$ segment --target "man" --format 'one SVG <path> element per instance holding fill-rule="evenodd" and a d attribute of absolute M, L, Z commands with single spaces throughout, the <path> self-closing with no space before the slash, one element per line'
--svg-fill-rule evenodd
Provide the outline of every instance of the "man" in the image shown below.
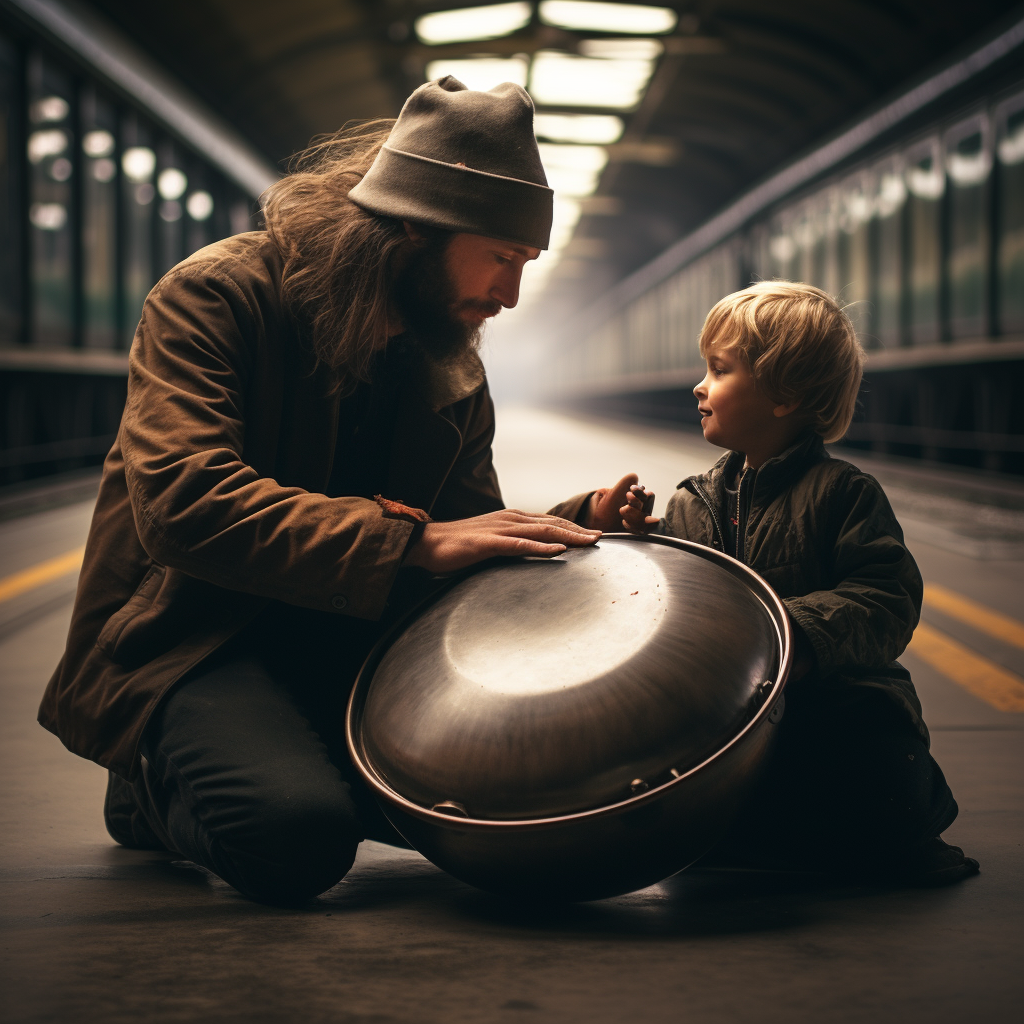
<path fill-rule="evenodd" d="M 532 128 L 532 105 L 526 92 L 510 83 L 479 93 L 448 77 L 417 89 L 394 124 L 378 122 L 317 144 L 265 197 L 266 229 L 216 243 L 172 270 L 149 295 L 131 352 L 128 398 L 117 442 L 106 460 L 65 654 L 45 693 L 39 719 L 73 751 L 111 769 L 104 817 L 112 837 L 128 847 L 168 849 L 205 866 L 253 899 L 294 903 L 324 891 L 345 875 L 364 836 L 401 843 L 361 785 L 347 757 L 341 726 L 346 697 L 361 661 L 380 632 L 422 589 L 422 577 L 456 571 L 495 555 L 553 555 L 600 535 L 554 516 L 504 511 L 491 459 L 493 413 L 475 343 L 485 319 L 516 303 L 522 267 L 548 245 L 552 205 Z"/>

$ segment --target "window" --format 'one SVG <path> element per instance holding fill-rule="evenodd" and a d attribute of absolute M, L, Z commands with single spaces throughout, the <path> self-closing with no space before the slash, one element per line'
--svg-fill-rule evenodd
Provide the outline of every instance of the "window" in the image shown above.
<path fill-rule="evenodd" d="M 161 276 L 185 258 L 186 203 L 189 187 L 189 177 L 185 170 L 185 157 L 171 140 L 164 138 L 157 145 L 156 203 L 157 253 L 156 277 Z"/>
<path fill-rule="evenodd" d="M 851 318 L 865 348 L 878 347 L 870 314 L 871 273 L 870 225 L 874 210 L 875 180 L 869 172 L 863 171 L 844 180 L 836 191 L 837 219 L 836 243 L 837 293 Z"/>
<path fill-rule="evenodd" d="M 999 202 L 996 285 L 997 289 L 998 327 L 1002 333 L 1024 332 L 1024 92 L 1002 103 L 996 110 L 994 118 L 998 135 L 996 151 L 998 172 Z"/>
<path fill-rule="evenodd" d="M 144 300 L 154 281 L 154 258 L 155 240 L 154 225 L 156 198 L 156 156 L 152 131 L 136 113 L 130 113 L 123 117 L 121 167 L 123 224 L 122 317 L 127 342 L 132 337 L 140 318 Z"/>
<path fill-rule="evenodd" d="M 86 347 L 112 349 L 118 346 L 117 289 L 117 205 L 118 173 L 117 117 L 114 107 L 91 86 L 83 90 L 81 99 L 82 249 L 82 265 L 83 343 Z"/>
<path fill-rule="evenodd" d="M 948 131 L 944 139 L 945 161 L 949 184 L 949 245 L 948 260 L 949 304 L 949 331 L 952 338 L 981 337 L 988 332 L 988 315 L 990 174 L 992 165 L 992 149 L 990 123 L 986 115 L 980 114 L 963 121 Z"/>
<path fill-rule="evenodd" d="M 907 194 L 902 160 L 896 157 L 885 160 L 874 169 L 874 270 L 872 286 L 874 301 L 873 333 L 882 347 L 894 347 L 903 343 L 903 335 L 904 222 Z"/>
<path fill-rule="evenodd" d="M 911 148 L 906 155 L 906 170 L 908 229 L 908 306 L 910 339 L 916 345 L 938 342 L 941 337 L 942 223 L 942 201 L 945 190 L 945 175 L 940 142 L 937 135 Z"/>
<path fill-rule="evenodd" d="M 73 130 L 73 90 L 69 76 L 36 52 L 30 58 L 28 70 L 28 117 L 27 156 L 29 168 L 29 223 L 31 287 L 30 320 L 33 343 L 40 347 L 64 347 L 74 343 L 77 319 L 76 298 L 76 242 L 74 230 L 74 177 L 76 173 L 77 145 Z"/>
<path fill-rule="evenodd" d="M 21 63 L 19 54 L 6 38 L 0 36 L 0 345 L 9 346 L 22 340 L 24 323 L 22 314 L 24 270 L 21 199 L 20 154 L 23 138 L 21 120 Z"/>

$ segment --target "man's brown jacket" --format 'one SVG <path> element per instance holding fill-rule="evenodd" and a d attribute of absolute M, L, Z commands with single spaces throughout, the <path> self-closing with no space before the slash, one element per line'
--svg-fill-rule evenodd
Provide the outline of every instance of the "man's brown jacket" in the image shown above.
<path fill-rule="evenodd" d="M 66 651 L 45 692 L 38 719 L 74 752 L 128 777 L 137 769 L 139 743 L 146 721 L 170 686 L 251 620 L 270 599 L 372 621 L 381 615 L 414 526 L 387 516 L 368 498 L 324 496 L 334 460 L 347 457 L 335 448 L 341 398 L 332 395 L 327 373 L 315 366 L 281 300 L 281 256 L 264 233 L 255 232 L 215 243 L 167 274 L 149 295 L 130 355 L 128 398 L 116 444 L 107 457 L 82 568 Z M 503 507 L 491 459 L 493 412 L 481 365 L 475 356 L 443 367 L 424 359 L 399 396 L 385 496 L 447 519 L 483 514 Z"/>

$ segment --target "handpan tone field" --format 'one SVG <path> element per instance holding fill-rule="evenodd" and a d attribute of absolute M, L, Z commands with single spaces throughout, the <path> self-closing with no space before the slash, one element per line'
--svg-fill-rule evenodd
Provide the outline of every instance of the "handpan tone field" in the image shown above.
<path fill-rule="evenodd" d="M 596 898 L 646 886 L 688 865 L 715 843 L 748 793 L 772 738 L 789 661 L 789 630 L 784 608 L 769 587 L 745 566 L 712 550 L 674 539 L 607 535 L 593 548 L 571 549 L 555 560 L 522 560 L 486 568 L 454 583 L 380 642 L 359 675 L 349 707 L 348 734 L 353 758 L 397 828 L 428 858 L 458 877 L 490 890 L 543 891 L 571 898 Z"/>

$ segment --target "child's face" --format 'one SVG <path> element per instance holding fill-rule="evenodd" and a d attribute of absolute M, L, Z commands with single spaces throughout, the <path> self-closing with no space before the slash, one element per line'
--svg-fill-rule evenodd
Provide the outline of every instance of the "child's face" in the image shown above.
<path fill-rule="evenodd" d="M 787 444 L 775 451 L 783 440 L 788 440 L 789 430 L 781 431 L 780 409 L 787 408 L 779 405 L 760 391 L 739 350 L 727 342 L 713 344 L 707 354 L 707 375 L 694 389 L 705 439 L 716 446 L 745 453 L 749 464 L 755 466 L 785 449 Z"/>

